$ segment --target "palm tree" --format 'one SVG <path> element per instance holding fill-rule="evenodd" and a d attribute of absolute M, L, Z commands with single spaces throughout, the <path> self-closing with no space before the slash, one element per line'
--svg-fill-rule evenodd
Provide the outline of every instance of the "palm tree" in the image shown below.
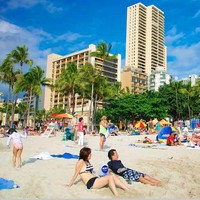
<path fill-rule="evenodd" d="M 26 64 L 30 66 L 34 65 L 33 64 L 33 60 L 29 59 L 28 56 L 29 56 L 28 49 L 25 45 L 21 46 L 17 46 L 16 49 L 12 50 L 10 54 L 8 55 L 12 58 L 13 62 L 17 64 L 17 62 L 20 66 L 20 74 L 22 74 L 22 67 L 25 63 Z M 12 124 L 14 120 L 14 116 L 16 105 L 17 104 L 18 94 L 16 94 L 16 97 L 14 105 L 13 103 L 12 115 L 11 124 Z"/>
<path fill-rule="evenodd" d="M 73 62 L 68 64 L 66 69 L 62 69 L 61 73 L 57 79 L 56 78 L 55 86 L 55 90 L 56 88 L 59 92 L 63 92 L 64 94 L 64 103 L 67 95 L 68 97 L 68 109 L 67 109 L 70 114 L 70 97 L 72 96 L 73 103 L 72 112 L 72 113 L 74 112 L 75 98 L 75 90 L 78 78 L 78 73 L 76 64 Z M 65 107 L 65 102 L 64 105 Z"/>
<path fill-rule="evenodd" d="M 97 78 L 100 74 L 100 73 L 91 63 L 87 63 L 84 65 L 80 66 L 79 71 L 80 80 L 84 83 L 85 83 L 86 88 L 88 86 L 92 87 L 91 88 L 91 92 L 90 99 L 91 101 L 89 111 L 89 118 L 92 123 L 93 121 L 93 116 L 94 100 L 94 86 L 95 82 L 97 79 Z M 92 124 L 92 132 L 93 130 L 93 122 Z"/>
<path fill-rule="evenodd" d="M 17 46 L 16 49 L 11 51 L 10 55 L 12 58 L 14 63 L 19 63 L 20 67 L 20 71 L 22 75 L 22 67 L 25 63 L 26 64 L 30 66 L 34 65 L 33 64 L 33 60 L 29 59 L 28 58 L 29 54 L 28 52 L 28 48 L 24 45 L 22 46 Z"/>
<path fill-rule="evenodd" d="M 110 52 L 110 51 L 112 48 L 112 44 L 107 45 L 104 41 L 100 43 L 97 46 L 97 48 L 95 52 L 91 52 L 90 55 L 96 57 L 102 58 L 104 60 L 102 61 L 109 60 L 116 60 L 116 55 L 112 55 L 111 57 Z"/>
<path fill-rule="evenodd" d="M 189 82 L 185 85 L 184 86 L 181 90 L 182 93 L 187 95 L 187 101 L 188 115 L 188 116 L 190 120 L 192 116 L 191 111 L 191 106 L 192 102 L 191 99 L 194 95 L 195 90 L 194 90 L 195 88 L 191 86 L 191 82 Z"/>
<path fill-rule="evenodd" d="M 180 120 L 180 115 L 179 102 L 178 95 L 180 92 L 183 86 L 182 82 L 180 81 L 176 82 L 171 82 L 170 84 L 172 88 L 172 91 L 175 92 L 176 98 L 176 113 L 178 113 L 178 117 Z"/>
<path fill-rule="evenodd" d="M 14 92 L 17 93 L 20 91 L 23 91 L 28 93 L 29 101 L 28 100 L 27 113 L 27 121 L 26 123 L 28 124 L 30 114 L 31 98 L 34 96 L 38 96 L 42 93 L 42 89 L 41 86 L 50 86 L 51 80 L 52 79 L 46 78 L 44 76 L 44 71 L 38 66 L 36 66 L 33 68 L 23 76 L 20 77 L 17 82 L 15 88 Z"/>
<path fill-rule="evenodd" d="M 12 105 L 14 104 L 13 97 L 13 91 L 14 85 L 17 80 L 18 76 L 19 76 L 20 72 L 19 70 L 15 71 L 14 70 L 14 64 L 10 56 L 11 55 L 8 55 L 0 67 L 0 81 L 9 85 L 8 98 L 8 102 L 6 110 L 6 118 L 5 123 L 8 124 L 8 117 L 9 119 L 8 111 L 10 99 L 11 99 Z"/>

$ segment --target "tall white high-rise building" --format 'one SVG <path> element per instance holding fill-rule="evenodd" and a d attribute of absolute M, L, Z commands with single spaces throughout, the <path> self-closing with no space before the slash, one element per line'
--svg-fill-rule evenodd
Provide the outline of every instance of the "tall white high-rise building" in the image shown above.
<path fill-rule="evenodd" d="M 126 42 L 126 66 L 133 68 L 141 68 L 142 72 L 148 75 L 158 67 L 163 67 L 164 71 L 167 71 L 166 52 L 166 47 L 164 44 L 164 13 L 159 9 L 153 5 L 147 7 L 141 3 L 136 4 L 128 7 L 127 10 L 127 19 Z"/>

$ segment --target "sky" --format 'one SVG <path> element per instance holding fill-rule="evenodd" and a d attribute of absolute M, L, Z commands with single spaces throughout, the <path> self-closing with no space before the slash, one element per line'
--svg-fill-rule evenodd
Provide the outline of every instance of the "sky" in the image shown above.
<path fill-rule="evenodd" d="M 126 25 L 127 7 L 139 2 L 143 3 L 145 6 L 154 5 L 164 12 L 165 22 L 165 44 L 167 47 L 167 59 L 168 73 L 178 79 L 185 78 L 193 74 L 200 74 L 200 0 L 143 0 L 139 1 L 133 0 L 56 0 L 52 1 L 48 0 L 0 0 L 0 64 L 9 52 L 17 47 L 25 44 L 28 47 L 30 58 L 34 60 L 34 66 L 38 65 L 45 70 L 46 66 L 47 55 L 53 53 L 64 55 L 86 48 L 91 44 L 97 44 L 104 41 L 108 44 L 111 43 L 113 47 L 110 53 L 122 55 L 122 65 L 125 61 Z"/>

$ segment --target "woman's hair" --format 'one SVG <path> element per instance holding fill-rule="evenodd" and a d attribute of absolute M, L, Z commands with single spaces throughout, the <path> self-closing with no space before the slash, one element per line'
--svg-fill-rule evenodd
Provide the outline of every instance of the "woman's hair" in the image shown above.
<path fill-rule="evenodd" d="M 102 120 L 106 120 L 108 118 L 106 116 L 102 116 L 101 119 Z"/>
<path fill-rule="evenodd" d="M 83 117 L 80 117 L 79 120 L 80 123 L 83 119 Z"/>
<path fill-rule="evenodd" d="M 115 149 L 111 149 L 111 151 L 110 149 L 108 153 L 108 157 L 111 161 L 112 160 L 112 156 L 113 156 L 115 151 L 117 150 Z"/>
<path fill-rule="evenodd" d="M 87 147 L 83 147 L 80 151 L 79 156 L 79 160 L 82 159 L 85 161 L 88 161 L 88 156 L 90 155 L 91 151 L 91 149 Z"/>

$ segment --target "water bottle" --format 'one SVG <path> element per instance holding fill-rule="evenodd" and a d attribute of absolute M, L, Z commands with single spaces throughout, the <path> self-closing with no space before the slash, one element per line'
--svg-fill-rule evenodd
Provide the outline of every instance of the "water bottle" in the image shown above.
<path fill-rule="evenodd" d="M 108 170 L 108 166 L 106 162 L 101 162 L 99 169 L 99 174 L 98 172 L 99 177 L 101 177 L 105 176 L 109 174 Z"/>

